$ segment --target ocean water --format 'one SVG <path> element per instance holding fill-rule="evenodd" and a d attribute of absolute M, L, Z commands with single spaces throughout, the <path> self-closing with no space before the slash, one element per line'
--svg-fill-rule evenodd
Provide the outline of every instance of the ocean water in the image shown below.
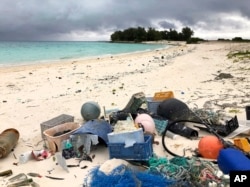
<path fill-rule="evenodd" d="M 76 59 L 90 57 L 120 54 L 125 53 L 129 53 L 141 51 L 152 50 L 160 48 L 165 48 L 169 46 L 161 44 L 145 44 L 123 43 L 99 42 L 77 42 L 73 41 L 63 42 L 56 42 L 49 42 L 0 42 L 0 66 L 17 65 L 27 64 L 32 63 L 32 64 L 36 63 L 49 62 L 58 60 L 69 59 Z"/>

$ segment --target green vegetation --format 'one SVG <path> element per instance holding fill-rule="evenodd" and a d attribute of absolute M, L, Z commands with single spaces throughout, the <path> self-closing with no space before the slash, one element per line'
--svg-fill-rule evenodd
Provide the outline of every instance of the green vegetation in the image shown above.
<path fill-rule="evenodd" d="M 247 51 L 240 51 L 232 52 L 227 55 L 227 57 L 231 59 L 232 58 L 234 58 L 234 62 L 236 62 L 240 60 L 250 59 L 250 51 L 246 50 Z"/>
<path fill-rule="evenodd" d="M 195 37 L 193 37 L 191 38 L 186 41 L 188 45 L 189 44 L 196 44 L 202 41 L 205 41 L 203 39 Z"/>
<path fill-rule="evenodd" d="M 233 40 L 220 38 L 219 37 L 218 41 L 227 41 L 240 42 L 250 42 L 250 40 L 246 39 L 244 39 L 241 37 L 235 37 L 233 38 L 231 39 Z"/>
<path fill-rule="evenodd" d="M 150 27 L 146 29 L 142 27 L 138 27 L 136 28 L 132 27 L 121 31 L 122 30 L 116 31 L 110 36 L 111 40 L 111 42 L 133 42 L 138 43 L 148 41 L 157 41 L 161 40 L 174 41 L 186 41 L 187 44 L 191 44 L 191 43 L 195 44 L 206 40 L 199 38 L 195 37 L 191 37 L 194 35 L 194 31 L 192 30 L 188 27 L 184 27 L 181 32 L 177 32 L 176 30 L 172 29 L 161 31 L 159 31 L 154 28 Z M 235 37 L 230 40 L 231 39 L 227 39 L 219 38 L 218 41 L 222 41 L 245 42 L 250 42 L 250 40 L 246 39 L 242 39 L 241 37 Z"/>
<path fill-rule="evenodd" d="M 151 27 L 146 30 L 146 29 L 142 27 L 139 27 L 135 28 L 129 28 L 122 31 L 116 31 L 112 34 L 111 35 L 111 41 L 114 42 L 134 42 L 153 41 L 165 40 L 176 41 L 188 41 L 193 42 L 195 41 L 202 40 L 197 38 L 194 40 L 192 40 L 191 37 L 194 33 L 189 27 L 186 27 L 181 30 L 183 31 L 179 33 L 175 30 L 170 29 L 169 31 L 158 31 L 155 29 Z"/>
<path fill-rule="evenodd" d="M 240 110 L 236 109 L 231 109 L 230 108 L 229 113 L 234 113 L 235 114 L 240 113 Z"/>
<path fill-rule="evenodd" d="M 237 42 L 250 42 L 250 40 L 244 39 L 243 39 L 240 37 L 235 37 L 231 40 Z"/>

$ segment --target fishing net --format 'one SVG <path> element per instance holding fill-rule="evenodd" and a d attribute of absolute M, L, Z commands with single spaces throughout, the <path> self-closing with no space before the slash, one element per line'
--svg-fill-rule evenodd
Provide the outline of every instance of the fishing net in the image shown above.
<path fill-rule="evenodd" d="M 177 165 L 173 163 L 172 164 L 170 159 L 169 161 L 166 157 L 159 158 L 156 156 L 155 156 L 149 159 L 149 170 L 154 173 L 161 175 L 169 180 L 172 180 L 176 182 L 172 184 L 171 187 L 177 186 L 181 186 L 186 187 L 191 186 L 188 181 L 189 177 L 188 172 L 187 168 L 186 170 L 182 165 Z M 182 162 L 179 163 L 183 163 L 185 160 L 182 159 Z M 186 166 L 186 163 L 185 164 Z"/>
<path fill-rule="evenodd" d="M 143 171 L 145 172 L 133 170 L 130 168 L 123 165 L 116 167 L 111 173 L 107 175 L 101 171 L 100 172 L 99 167 L 97 167 L 93 169 L 88 177 L 90 177 L 89 180 L 85 180 L 85 185 L 83 186 L 90 187 L 102 187 L 106 186 L 113 187 L 164 187 L 171 186 L 174 182 L 173 180 L 169 180 L 164 177 L 163 176 L 152 173 L 149 171 Z"/>
<path fill-rule="evenodd" d="M 217 165 L 210 161 L 200 159 L 196 157 L 189 158 L 181 157 L 175 157 L 168 159 L 165 157 L 158 157 L 154 155 L 148 160 L 148 169 L 143 171 L 126 166 L 121 164 L 110 172 L 108 174 L 103 172 L 97 167 L 90 171 L 90 175 L 84 180 L 85 182 L 84 187 L 107 187 L 105 186 L 114 187 L 181 187 L 197 187 L 210 186 L 212 183 L 216 186 L 229 186 L 229 177 L 224 175 L 219 169 Z"/>
<path fill-rule="evenodd" d="M 211 124 L 215 124 L 220 125 L 218 124 L 223 124 L 222 121 L 224 119 L 230 118 L 230 117 L 226 115 L 224 111 L 220 110 L 215 111 L 211 109 L 205 109 L 193 108 L 191 109 L 195 115 L 200 117 L 201 119 L 206 121 L 210 123 Z"/>
<path fill-rule="evenodd" d="M 175 183 L 170 187 L 177 186 L 195 186 L 200 187 L 205 186 L 209 186 L 209 184 L 215 184 L 218 186 L 224 186 L 229 185 L 229 178 L 223 175 L 219 176 L 220 171 L 217 165 L 214 164 L 210 161 L 202 160 L 196 157 L 189 158 L 181 157 L 174 157 L 169 160 L 166 158 L 158 158 L 155 156 L 149 159 L 149 170 L 155 173 L 159 173 L 170 180 L 175 180 Z"/>

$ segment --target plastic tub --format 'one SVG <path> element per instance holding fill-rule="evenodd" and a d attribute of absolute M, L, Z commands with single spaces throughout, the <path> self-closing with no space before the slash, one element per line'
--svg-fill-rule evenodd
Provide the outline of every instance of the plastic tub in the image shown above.
<path fill-rule="evenodd" d="M 61 151 L 62 149 L 62 148 L 61 144 L 63 140 L 65 140 L 69 139 L 70 135 L 79 128 L 80 128 L 80 124 L 78 123 L 72 122 L 68 122 L 48 129 L 43 132 L 48 142 L 49 149 L 53 152 Z M 60 134 L 62 135 L 55 136 L 55 134 Z"/>

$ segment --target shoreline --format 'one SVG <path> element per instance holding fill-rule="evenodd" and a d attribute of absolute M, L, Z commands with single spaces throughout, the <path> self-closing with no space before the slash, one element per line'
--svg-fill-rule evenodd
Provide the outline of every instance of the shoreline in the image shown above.
<path fill-rule="evenodd" d="M 131 56 L 138 54 L 142 54 L 154 51 L 167 49 L 171 47 L 169 46 L 167 47 L 156 49 L 151 49 L 142 51 L 138 51 L 126 53 L 113 54 L 109 54 L 98 56 L 99 55 L 95 56 L 83 57 L 79 58 L 63 59 L 48 60 L 29 62 L 25 62 L 18 64 L 1 65 L 0 67 L 0 71 L 2 69 L 16 68 L 21 67 L 26 67 L 28 66 L 33 67 L 38 66 L 36 67 L 57 64 L 64 64 L 81 61 L 81 62 L 97 60 L 104 60 L 108 58 L 124 56 Z"/>
<path fill-rule="evenodd" d="M 80 111 L 82 104 L 88 101 L 96 101 L 100 106 L 103 114 L 103 106 L 108 110 L 116 108 L 123 109 L 133 94 L 143 91 L 148 98 L 156 92 L 167 91 L 173 91 L 175 98 L 182 100 L 191 108 L 197 107 L 224 113 L 232 117 L 236 114 L 240 121 L 246 121 L 245 105 L 250 105 L 249 94 L 250 88 L 249 61 L 239 61 L 235 63 L 226 56 L 231 51 L 238 48 L 249 48 L 249 44 L 217 42 L 205 42 L 200 44 L 192 44 L 176 46 L 171 48 L 135 54 L 130 54 L 76 61 L 72 60 L 49 64 L 17 67 L 0 68 L 1 77 L 0 82 L 0 114 L 1 132 L 7 128 L 16 128 L 20 134 L 20 138 L 13 152 L 3 159 L 0 171 L 11 169 L 15 175 L 21 173 L 36 172 L 43 176 L 48 175 L 48 170 L 53 170 L 52 175 L 56 177 L 61 177 L 65 179 L 61 181 L 44 178 L 34 178 L 34 181 L 43 186 L 82 186 L 84 178 L 92 168 L 102 164 L 109 159 L 107 147 L 98 146 L 90 153 L 96 157 L 92 162 L 84 161 L 81 166 L 87 165 L 87 169 L 69 168 L 70 172 L 66 172 L 53 161 L 53 157 L 40 161 L 31 160 L 24 164 L 17 164 L 19 155 L 28 151 L 43 149 L 44 142 L 42 141 L 40 124 L 61 114 L 66 114 L 74 116 L 74 121 L 82 124 L 83 120 Z M 171 142 L 171 148 L 178 152 L 182 153 L 184 147 L 197 147 L 197 141 L 189 141 L 183 138 Z M 159 156 L 169 157 L 162 147 L 159 135 L 155 139 L 160 141 L 159 145 L 153 145 L 154 152 Z M 232 78 L 219 78 L 220 73 L 232 74 Z M 69 159 L 66 164 L 76 164 L 76 159 Z M 174 144 L 181 145 L 174 148 Z"/>
<path fill-rule="evenodd" d="M 38 61 L 33 63 L 25 62 L 18 65 L 17 64 L 5 65 L 0 66 L 0 73 L 6 71 L 11 72 L 12 70 L 17 71 L 19 71 L 23 69 L 30 69 L 28 68 L 34 69 L 38 68 L 60 66 L 65 64 L 66 65 L 73 63 L 83 63 L 85 64 L 97 61 L 105 61 L 116 57 L 119 58 L 123 58 L 132 57 L 139 55 L 144 55 L 149 53 L 153 53 L 156 51 L 167 50 L 173 47 L 174 46 L 175 47 L 182 46 L 178 43 L 173 43 L 168 45 L 170 45 L 171 46 L 166 46 L 162 48 L 145 50 L 143 51 L 138 51 L 126 53 L 114 54 L 109 54 L 98 56 L 92 56 L 80 58 L 65 59 L 51 60 Z M 158 43 L 153 42 L 157 45 Z M 166 43 L 161 43 L 164 44 L 168 44 Z"/>
<path fill-rule="evenodd" d="M 38 60 L 30 60 L 26 61 L 22 60 L 20 61 L 8 62 L 6 63 L 4 62 L 0 64 L 0 68 L 8 67 L 23 66 L 33 65 L 40 64 L 54 63 L 72 61 L 81 61 L 96 58 L 100 58 L 113 56 L 122 55 L 127 55 L 131 54 L 136 53 L 146 52 L 164 48 L 167 48 L 171 46 L 164 42 L 165 43 L 159 43 L 153 42 L 151 43 L 140 43 L 142 44 L 155 45 L 162 45 L 162 46 L 155 49 L 138 49 L 135 51 L 127 52 L 123 52 L 117 53 L 117 51 L 113 51 L 113 55 L 112 53 L 103 54 L 99 55 L 101 54 L 92 55 L 94 54 L 88 54 L 87 56 L 77 57 L 61 57 L 57 59 Z M 105 43 L 109 43 L 111 42 L 107 42 Z M 129 44 L 131 44 L 130 42 Z M 167 45 L 169 46 L 166 46 Z"/>

